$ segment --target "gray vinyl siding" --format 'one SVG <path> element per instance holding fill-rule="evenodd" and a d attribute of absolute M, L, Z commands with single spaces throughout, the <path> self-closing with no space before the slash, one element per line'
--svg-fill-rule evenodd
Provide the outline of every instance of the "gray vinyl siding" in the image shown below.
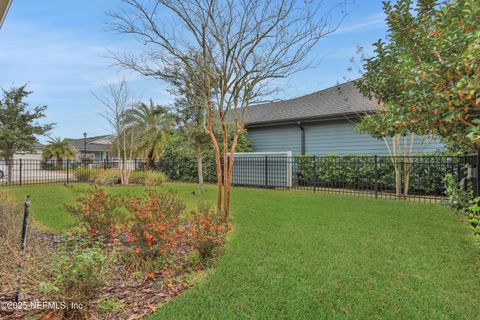
<path fill-rule="evenodd" d="M 291 151 L 295 154 L 301 154 L 301 146 L 300 142 L 301 136 L 299 126 L 278 126 L 276 127 L 253 128 L 247 130 L 248 137 L 252 140 L 253 146 L 253 150 L 256 152 L 280 152 Z"/>
<path fill-rule="evenodd" d="M 336 120 L 334 121 L 328 121 L 304 124 L 305 132 L 305 143 L 306 153 L 319 155 L 326 154 L 388 154 L 388 150 L 382 140 L 376 139 L 367 134 L 357 133 L 356 124 L 346 120 Z M 301 131 L 299 127 L 295 125 L 283 126 L 277 126 L 253 128 L 248 129 L 248 135 L 253 143 L 253 150 L 256 152 L 278 152 L 291 151 L 295 154 L 301 154 Z M 435 141 L 431 142 L 427 147 L 420 147 L 420 138 L 417 139 L 416 147 L 423 149 L 423 152 L 430 152 L 443 147 L 440 143 Z"/>

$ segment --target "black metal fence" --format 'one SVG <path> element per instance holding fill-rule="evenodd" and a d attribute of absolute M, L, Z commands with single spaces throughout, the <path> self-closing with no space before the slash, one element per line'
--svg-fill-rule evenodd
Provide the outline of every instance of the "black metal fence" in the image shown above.
<path fill-rule="evenodd" d="M 478 178 L 479 155 L 449 156 L 417 156 L 401 157 L 379 156 L 296 156 L 290 157 L 274 155 L 244 155 L 238 154 L 235 158 L 233 174 L 233 184 L 237 186 L 268 188 L 281 190 L 292 189 L 319 192 L 361 195 L 378 198 L 403 198 L 422 201 L 437 201 L 445 195 L 444 177 L 449 173 L 459 181 L 464 180 L 466 188 L 468 183 L 472 185 L 476 195 L 480 194 L 480 184 Z M 70 160 L 60 161 L 16 160 L 10 163 L 0 162 L 0 185 L 10 186 L 32 184 L 91 182 L 100 171 L 125 165 L 132 170 L 144 170 L 144 162 L 140 160 L 132 160 L 124 162 L 114 161 L 74 161 Z M 156 169 L 162 171 L 173 181 L 186 181 L 197 182 L 197 160 L 193 158 L 165 159 L 158 161 Z M 204 180 L 208 182 L 216 182 L 216 168 L 214 159 L 204 158 L 202 167 Z"/>
<path fill-rule="evenodd" d="M 71 183 L 80 182 L 92 182 L 99 172 L 107 169 L 116 168 L 123 166 L 132 170 L 139 170 L 143 168 L 143 161 L 137 160 L 122 161 L 102 160 L 90 160 L 86 161 L 74 160 L 65 160 L 61 161 L 51 160 L 31 160 L 19 159 L 8 162 L 0 160 L 0 186 L 19 186 L 33 184 Z"/>
<path fill-rule="evenodd" d="M 463 179 L 466 187 L 471 184 L 476 195 L 480 194 L 480 190 L 476 170 L 478 166 L 478 155 L 452 156 L 402 156 L 398 157 L 384 156 L 297 156 L 291 157 L 271 155 L 249 156 L 243 156 L 239 154 L 234 159 L 233 184 L 237 186 L 268 188 L 281 190 L 293 189 L 317 192 L 361 195 L 378 198 L 401 198 L 429 202 L 440 200 L 445 194 L 444 177 L 450 173 L 459 183 Z M 177 158 L 173 159 L 162 159 L 158 164 L 158 168 L 164 172 L 172 180 L 197 181 L 197 166 L 196 159 L 186 158 Z M 203 161 L 203 170 L 205 182 L 216 182 L 215 160 L 208 158 Z"/>

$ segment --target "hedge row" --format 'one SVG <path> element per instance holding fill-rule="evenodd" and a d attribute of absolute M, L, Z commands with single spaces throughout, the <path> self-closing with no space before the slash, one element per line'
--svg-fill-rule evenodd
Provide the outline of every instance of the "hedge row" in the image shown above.
<path fill-rule="evenodd" d="M 387 156 L 377 157 L 377 165 L 375 165 L 375 157 L 369 156 L 347 156 L 329 155 L 315 158 L 308 156 L 296 157 L 296 174 L 299 185 L 311 185 L 315 184 L 319 186 L 330 187 L 374 190 L 376 183 L 378 190 L 395 191 L 395 171 L 392 158 Z M 444 177 L 448 174 L 458 175 L 462 169 L 460 158 L 439 156 L 421 156 L 417 157 L 396 158 L 399 163 L 406 163 L 410 169 L 409 180 L 409 194 L 443 195 L 445 191 Z"/>
<path fill-rule="evenodd" d="M 315 184 L 324 187 L 374 190 L 376 183 L 378 190 L 395 191 L 395 172 L 391 157 L 385 156 L 378 156 L 375 170 L 375 157 L 371 156 L 347 155 L 327 155 L 325 156 L 297 156 L 291 159 L 295 181 L 299 186 L 311 186 Z M 445 191 L 444 177 L 448 174 L 458 175 L 461 171 L 462 165 L 459 157 L 436 156 L 419 156 L 398 159 L 411 165 L 410 176 L 409 193 L 414 194 L 437 195 L 443 195 Z M 163 171 L 170 180 L 197 181 L 197 164 L 195 158 L 181 157 L 179 158 L 163 158 L 157 165 L 157 169 Z M 204 158 L 203 163 L 204 180 L 208 182 L 216 182 L 215 160 L 210 158 Z M 264 162 L 260 160 L 257 165 L 263 166 Z"/>

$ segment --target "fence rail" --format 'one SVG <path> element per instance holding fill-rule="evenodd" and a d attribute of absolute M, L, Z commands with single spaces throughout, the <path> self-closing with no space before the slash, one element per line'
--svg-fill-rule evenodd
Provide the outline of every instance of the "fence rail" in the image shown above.
<path fill-rule="evenodd" d="M 449 156 L 412 156 L 406 157 L 372 156 L 283 156 L 272 155 L 244 156 L 239 154 L 234 158 L 233 185 L 240 186 L 277 189 L 281 190 L 292 189 L 317 192 L 362 195 L 377 198 L 403 198 L 428 202 L 438 200 L 445 195 L 444 177 L 448 174 L 453 175 L 457 181 L 465 180 L 465 189 L 470 182 L 476 195 L 480 195 L 480 184 L 477 178 L 479 163 L 479 155 Z M 145 166 L 143 160 L 115 161 L 74 161 L 70 160 L 60 161 L 16 160 L 9 163 L 0 160 L 0 185 L 8 186 L 36 184 L 88 182 L 100 171 L 125 165 L 132 170 L 143 170 Z M 172 181 L 197 181 L 197 163 L 195 158 L 180 158 L 170 159 L 162 158 L 156 165 L 156 169 L 164 172 Z M 203 164 L 204 181 L 209 182 L 216 182 L 215 159 L 205 158 Z"/>
<path fill-rule="evenodd" d="M 292 189 L 316 192 L 362 195 L 377 198 L 402 198 L 427 202 L 439 201 L 445 194 L 444 177 L 450 173 L 458 181 L 464 179 L 466 188 L 470 182 L 476 194 L 480 194 L 476 172 L 478 155 L 452 156 L 404 156 L 400 157 L 382 156 L 294 156 L 290 157 L 269 155 L 257 156 L 235 156 L 232 183 L 237 186 L 268 188 L 281 190 Z M 172 180 L 197 181 L 197 165 L 195 159 L 187 158 L 161 159 L 157 166 Z M 212 182 L 216 181 L 215 164 L 214 159 L 205 159 L 203 166 L 205 181 Z"/>
<path fill-rule="evenodd" d="M 29 160 L 19 159 L 8 162 L 0 160 L 0 186 L 17 186 L 33 184 L 72 183 L 89 181 L 100 171 L 121 166 L 124 166 L 133 170 L 142 170 L 143 162 L 139 160 L 117 161 L 111 161 L 104 160 L 96 161 L 90 160 L 86 161 L 68 160 L 59 161 L 51 160 Z"/>

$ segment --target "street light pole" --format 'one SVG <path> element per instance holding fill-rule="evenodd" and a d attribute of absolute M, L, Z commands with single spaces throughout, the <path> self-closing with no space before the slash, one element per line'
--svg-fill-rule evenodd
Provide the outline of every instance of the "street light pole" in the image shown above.
<path fill-rule="evenodd" d="M 83 158 L 85 163 L 86 163 L 87 158 L 86 154 L 87 156 L 86 145 L 87 144 L 86 141 L 87 133 L 85 132 L 83 133 L 84 141 L 84 154 Z"/>

